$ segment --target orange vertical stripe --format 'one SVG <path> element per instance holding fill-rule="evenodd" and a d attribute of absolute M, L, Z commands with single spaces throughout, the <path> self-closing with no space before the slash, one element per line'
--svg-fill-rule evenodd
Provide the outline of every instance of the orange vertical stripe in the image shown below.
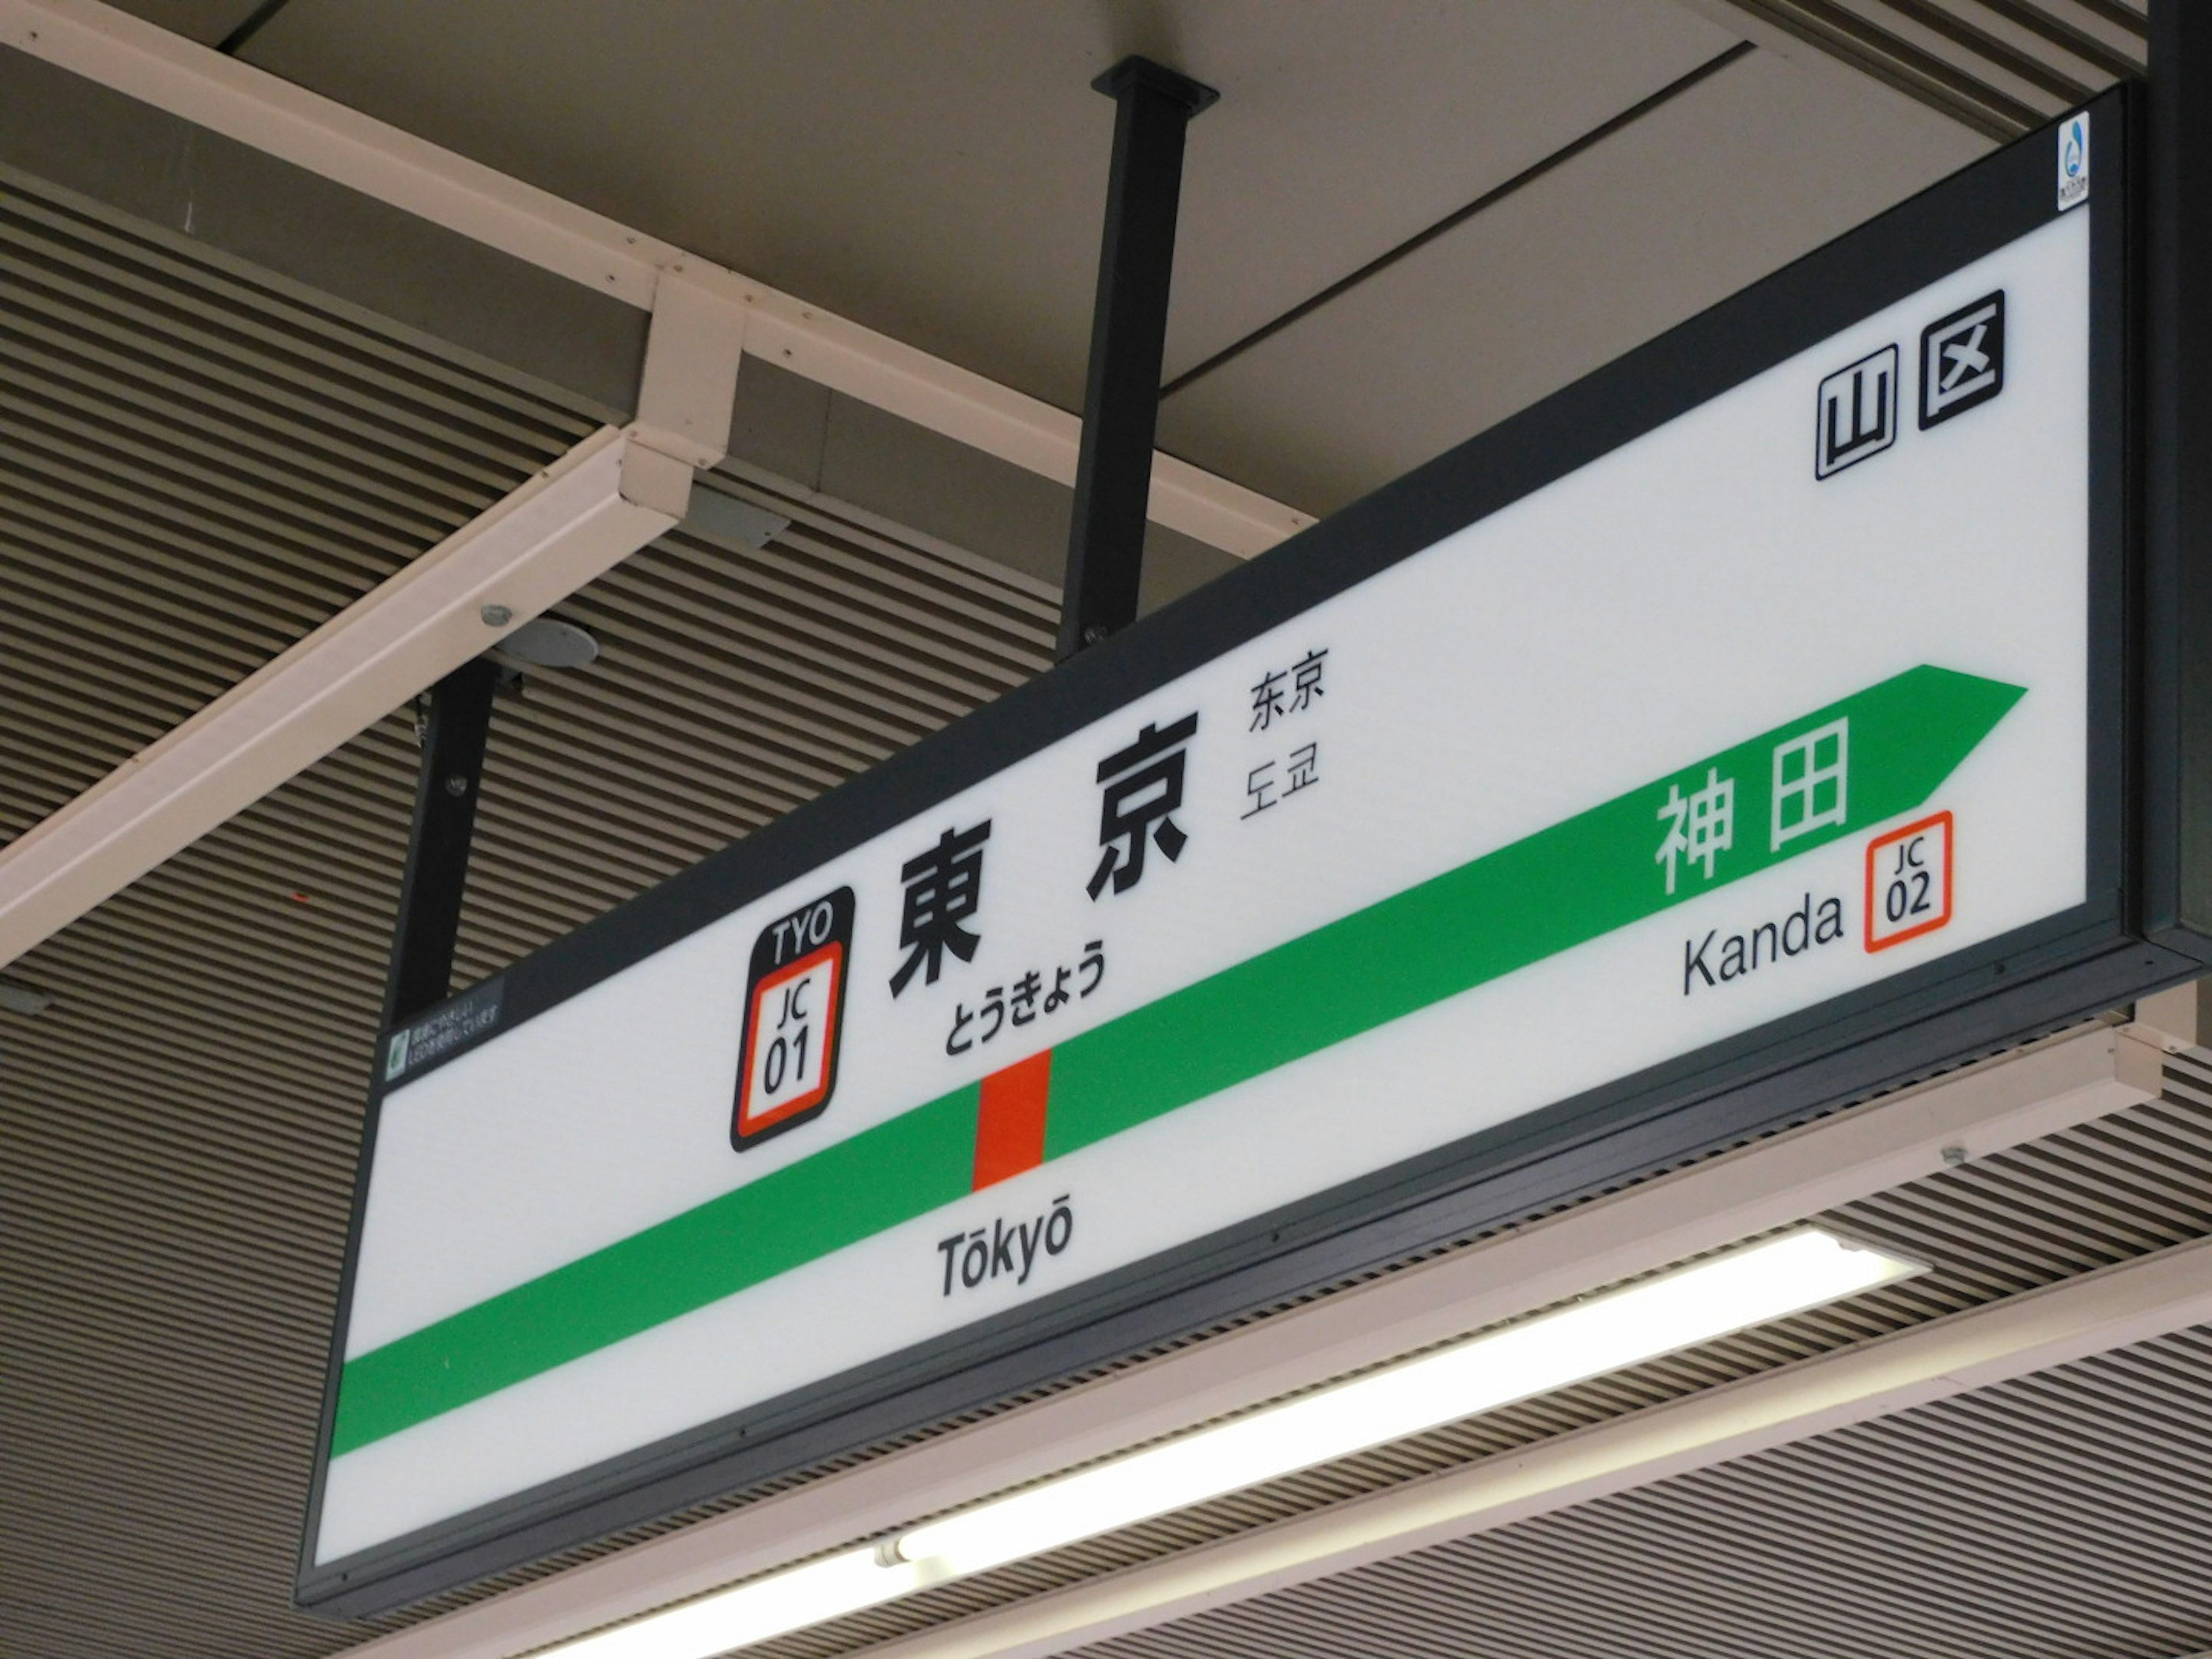
<path fill-rule="evenodd" d="M 1043 1162 L 1051 1052 L 1048 1049 L 981 1079 L 972 1188 L 979 1190 L 1040 1165 Z"/>

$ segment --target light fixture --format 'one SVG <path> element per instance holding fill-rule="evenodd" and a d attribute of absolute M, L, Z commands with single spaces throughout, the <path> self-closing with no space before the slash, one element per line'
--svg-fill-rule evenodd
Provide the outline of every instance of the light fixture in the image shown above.
<path fill-rule="evenodd" d="M 1491 1332 L 1451 1346 L 931 1522 L 901 1535 L 895 1553 L 904 1562 L 940 1564 L 948 1577 L 966 1575 L 1152 1517 L 1910 1276 L 1922 1266 L 1815 1228 L 1803 1228 Z"/>
<path fill-rule="evenodd" d="M 539 617 L 525 623 L 501 641 L 489 654 L 516 669 L 549 668 L 567 669 L 586 666 L 599 656 L 599 646 L 593 635 L 580 626 L 550 617 Z"/>
<path fill-rule="evenodd" d="M 0 1010 L 27 1017 L 37 1015 L 52 1006 L 55 1000 L 52 995 L 15 980 L 0 979 Z"/>
<path fill-rule="evenodd" d="M 942 1581 L 943 1572 L 915 1563 L 884 1563 L 875 1549 L 864 1547 L 820 1559 L 599 1632 L 553 1649 L 539 1659 L 703 1659 L 876 1605 Z"/>
<path fill-rule="evenodd" d="M 1815 1227 L 1802 1227 L 1455 1344 L 928 1522 L 877 1547 L 851 1550 L 589 1635 L 552 1650 L 548 1659 L 701 1659 L 1041 1553 L 1917 1274 L 1924 1265 Z"/>

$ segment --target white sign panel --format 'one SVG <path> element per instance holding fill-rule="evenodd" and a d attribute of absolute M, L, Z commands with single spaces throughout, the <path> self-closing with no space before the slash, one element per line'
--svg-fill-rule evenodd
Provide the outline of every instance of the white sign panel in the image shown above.
<path fill-rule="evenodd" d="M 2042 226 L 826 860 L 817 868 L 517 1024 L 466 998 L 392 1042 L 358 1247 L 313 1560 L 350 1558 L 836 1378 L 1668 1061 L 2013 933 L 2084 902 L 2089 816 L 2090 206 Z"/>

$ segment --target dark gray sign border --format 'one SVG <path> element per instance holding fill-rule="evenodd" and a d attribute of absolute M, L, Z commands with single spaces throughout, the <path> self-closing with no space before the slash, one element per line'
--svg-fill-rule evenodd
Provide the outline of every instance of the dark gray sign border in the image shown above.
<path fill-rule="evenodd" d="M 2089 106 L 2094 137 L 2092 214 L 2088 867 L 2086 903 L 1985 943 L 760 1407 L 325 1565 L 312 1562 L 378 1107 L 384 1090 L 381 1047 L 365 1128 L 297 1590 L 301 1604 L 344 1616 L 394 1607 L 1006 1397 L 1008 1395 L 1787 1124 L 2123 1003 L 2197 971 L 2196 963 L 2142 936 L 2136 802 L 2142 799 L 2136 88 L 2118 88 Z M 2057 217 L 2051 128 L 2043 128 L 1501 424 L 1123 633 L 507 969 L 495 1032 L 535 1016 L 867 839 Z"/>

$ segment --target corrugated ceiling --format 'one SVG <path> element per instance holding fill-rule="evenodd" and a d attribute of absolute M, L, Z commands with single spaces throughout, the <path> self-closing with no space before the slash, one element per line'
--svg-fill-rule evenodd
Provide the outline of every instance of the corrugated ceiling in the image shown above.
<path fill-rule="evenodd" d="M 0 1632 L 25 1656 L 329 1653 L 368 1632 L 295 1614 L 287 1601 L 416 757 L 410 718 L 401 710 L 8 970 L 59 1000 L 33 1019 L 0 1014 Z M 16 834 L 562 451 L 593 423 L 467 364 L 21 179 L 0 194 L 0 834 Z M 2177 1554 L 2208 1539 L 2212 1340 L 2198 1333 L 2080 1365 L 1103 1646 L 1101 1656 L 1478 1655 L 2166 1653 L 2212 1643 L 2212 1609 Z M 708 483 L 787 521 L 765 545 L 696 532 L 671 536 L 559 608 L 606 647 L 590 670 L 536 678 L 498 708 L 460 956 L 464 979 L 491 970 L 1041 671 L 1057 607 L 1036 584 L 725 474 Z M 2166 1101 L 1846 1207 L 1833 1218 L 1934 1260 L 1927 1278 L 774 1644 L 789 1659 L 826 1656 L 1471 1462 L 2212 1232 L 2212 1079 L 2178 1062 Z M 2038 18 L 2130 35 L 2120 5 L 1984 3 L 1979 9 L 2052 47 Z M 1839 28 L 1831 14 L 1926 13 L 1934 7 L 1744 0 Z M 2002 56 L 1919 18 L 1923 33 L 1985 66 Z"/>
<path fill-rule="evenodd" d="M 2212 1556 L 2212 1329 L 2186 1332 L 1078 1650 L 1085 1659 L 2173 1659 L 2212 1643 L 2205 1564 Z"/>
<path fill-rule="evenodd" d="M 2148 27 L 2145 0 L 1729 0 L 1743 12 L 1772 24 L 1994 138 L 2012 138 L 2084 101 L 2122 77 L 2143 72 Z"/>
<path fill-rule="evenodd" d="M 389 574 L 562 452 L 593 424 L 178 247 L 178 240 L 137 234 L 87 204 L 0 172 L 0 470 L 9 547 L 0 644 L 14 678 L 7 744 L 40 742 L 34 767 L 9 757 L 0 827 L 15 834 Z"/>

